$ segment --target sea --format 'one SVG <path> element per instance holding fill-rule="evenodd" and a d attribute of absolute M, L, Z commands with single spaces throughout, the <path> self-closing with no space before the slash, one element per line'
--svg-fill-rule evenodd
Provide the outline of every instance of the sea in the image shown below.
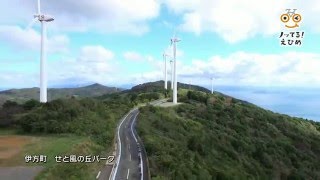
<path fill-rule="evenodd" d="M 292 116 L 320 122 L 320 89 L 314 88 L 284 88 L 274 87 L 270 88 L 262 87 L 237 87 L 223 86 L 219 86 L 214 88 L 214 90 L 234 97 L 239 99 L 244 100 L 259 106 L 265 109 L 271 110 L 271 111 Z"/>

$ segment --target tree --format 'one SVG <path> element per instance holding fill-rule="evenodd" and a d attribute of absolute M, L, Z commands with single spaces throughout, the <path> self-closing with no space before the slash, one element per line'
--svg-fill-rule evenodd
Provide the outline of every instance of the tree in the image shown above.
<path fill-rule="evenodd" d="M 23 108 L 26 110 L 30 110 L 36 107 L 39 107 L 41 105 L 40 102 L 33 99 L 29 100 L 28 101 L 24 103 Z"/>

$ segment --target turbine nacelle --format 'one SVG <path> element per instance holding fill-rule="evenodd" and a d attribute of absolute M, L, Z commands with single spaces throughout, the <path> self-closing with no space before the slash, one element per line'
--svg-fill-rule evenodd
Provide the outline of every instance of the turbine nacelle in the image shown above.
<path fill-rule="evenodd" d="M 38 15 L 34 15 L 34 18 L 37 18 L 41 23 L 42 21 L 49 22 L 54 21 L 54 20 L 53 16 L 47 15 L 42 15 L 36 14 Z"/>
<path fill-rule="evenodd" d="M 182 41 L 180 39 L 176 38 L 172 38 L 171 41 L 171 45 L 174 43 Z"/>
<path fill-rule="evenodd" d="M 163 53 L 163 57 L 170 57 L 167 53 Z"/>

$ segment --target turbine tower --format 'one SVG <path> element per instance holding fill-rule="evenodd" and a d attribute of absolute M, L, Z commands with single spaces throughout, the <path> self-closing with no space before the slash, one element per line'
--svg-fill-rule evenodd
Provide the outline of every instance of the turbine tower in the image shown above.
<path fill-rule="evenodd" d="M 41 13 L 41 7 L 40 0 L 38 0 L 37 3 L 38 14 L 34 15 L 34 19 L 39 21 L 41 24 L 41 46 L 40 65 L 40 102 L 42 103 L 46 103 L 47 101 L 47 81 L 46 62 L 46 39 L 47 41 L 46 23 L 49 22 L 54 21 L 54 19 L 52 16 L 46 15 Z"/>
<path fill-rule="evenodd" d="M 164 81 L 165 85 L 164 83 L 164 87 L 167 91 L 167 83 L 168 85 L 167 80 L 168 82 L 167 77 L 167 59 L 168 55 L 164 52 L 163 54 L 164 64 L 164 78 L 165 80 Z"/>
<path fill-rule="evenodd" d="M 213 77 L 209 78 L 211 79 L 211 94 L 213 94 Z"/>
<path fill-rule="evenodd" d="M 173 58 L 174 70 L 174 74 L 173 72 L 174 76 L 172 77 L 174 77 L 173 82 L 174 80 L 173 91 L 173 104 L 177 104 L 177 73 L 176 69 L 177 64 L 176 59 L 176 43 L 180 41 L 181 40 L 175 37 L 177 36 L 174 36 L 171 40 L 171 45 L 173 45 Z"/>
<path fill-rule="evenodd" d="M 173 90 L 173 68 L 174 70 L 173 65 L 173 61 L 171 58 L 170 62 L 171 68 L 171 90 Z"/>

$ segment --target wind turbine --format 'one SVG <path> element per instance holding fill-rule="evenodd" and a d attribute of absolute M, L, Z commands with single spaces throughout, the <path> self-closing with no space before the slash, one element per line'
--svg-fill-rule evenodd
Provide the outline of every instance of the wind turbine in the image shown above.
<path fill-rule="evenodd" d="M 164 65 L 165 69 L 164 67 L 164 72 L 165 78 L 164 76 L 165 79 L 165 81 L 164 84 L 165 82 L 164 87 L 167 91 L 167 83 L 168 85 L 167 80 L 167 61 L 168 53 L 167 55 L 165 51 L 163 54 L 164 61 Z"/>
<path fill-rule="evenodd" d="M 177 76 L 176 65 L 177 67 L 176 58 L 176 43 L 180 41 L 181 40 L 177 38 L 175 34 L 174 36 L 171 40 L 171 45 L 173 45 L 173 58 L 174 70 L 174 74 L 173 72 L 174 76 L 173 75 L 174 79 L 173 92 L 173 104 L 177 104 Z"/>
<path fill-rule="evenodd" d="M 37 8 L 38 12 L 35 16 L 34 14 L 34 20 L 38 20 L 41 24 L 41 46 L 40 65 L 40 102 L 42 103 L 46 103 L 47 101 L 47 81 L 46 62 L 46 39 L 47 41 L 46 23 L 49 22 L 54 21 L 54 19 L 52 16 L 46 15 L 41 13 L 41 7 L 40 0 L 38 0 L 37 3 Z"/>
<path fill-rule="evenodd" d="M 171 68 L 171 90 L 173 90 L 173 75 L 174 77 L 173 72 L 173 68 L 174 70 L 173 65 L 173 61 L 171 58 L 170 62 Z"/>
<path fill-rule="evenodd" d="M 213 94 L 213 77 L 209 78 L 211 79 L 211 94 Z"/>

